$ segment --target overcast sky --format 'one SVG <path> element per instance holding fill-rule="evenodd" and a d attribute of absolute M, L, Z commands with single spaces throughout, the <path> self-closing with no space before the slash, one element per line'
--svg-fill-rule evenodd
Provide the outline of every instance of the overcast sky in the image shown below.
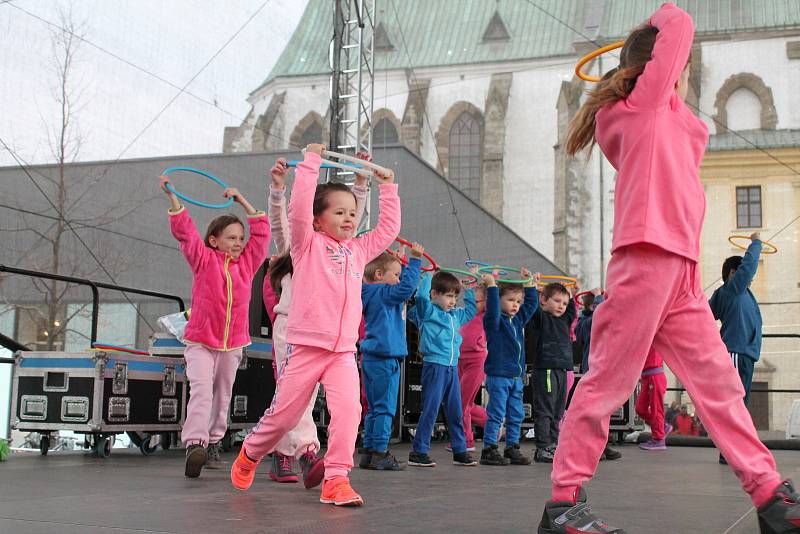
<path fill-rule="evenodd" d="M 45 132 L 58 122 L 58 109 L 52 94 L 56 80 L 52 66 L 51 33 L 60 19 L 60 12 L 72 11 L 74 21 L 85 24 L 85 42 L 79 46 L 72 87 L 81 94 L 76 122 L 84 139 L 79 161 L 221 152 L 224 127 L 239 125 L 250 109 L 246 97 L 262 82 L 279 56 L 298 22 L 308 0 L 144 0 L 15 0 L 0 4 L 0 103 L 0 137 L 28 163 L 53 161 Z M 168 103 L 256 12 L 255 16 L 186 89 L 193 95 L 181 94 L 132 145 L 128 147 Z M 14 165 L 14 159 L 0 146 L 0 165 Z"/>

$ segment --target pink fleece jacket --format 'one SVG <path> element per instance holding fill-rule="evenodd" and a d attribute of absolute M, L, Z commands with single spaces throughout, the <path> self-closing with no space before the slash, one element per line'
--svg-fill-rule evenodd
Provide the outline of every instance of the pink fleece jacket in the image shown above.
<path fill-rule="evenodd" d="M 287 343 L 312 346 L 335 352 L 354 352 L 362 313 L 361 293 L 362 275 L 365 265 L 391 245 L 401 228 L 400 203 L 396 184 L 380 184 L 380 211 L 378 224 L 372 231 L 359 237 L 340 242 L 324 233 L 314 231 L 312 206 L 321 162 L 320 155 L 308 152 L 303 162 L 298 165 L 289 204 L 288 216 L 291 240 L 291 252 L 294 266 L 293 289 L 287 326 Z"/>
<path fill-rule="evenodd" d="M 699 260 L 700 238 L 705 210 L 705 193 L 699 178 L 699 166 L 707 145 L 708 131 L 705 123 L 694 115 L 675 91 L 675 86 L 687 62 L 694 35 L 694 27 L 691 16 L 671 3 L 666 3 L 651 17 L 650 24 L 659 29 L 650 61 L 636 82 L 635 88 L 628 97 L 598 111 L 596 118 L 596 138 L 604 154 L 618 172 L 616 186 L 612 252 L 627 245 L 638 243 L 649 243 L 695 261 Z"/>
<path fill-rule="evenodd" d="M 487 343 L 486 336 L 483 324 L 484 313 L 480 313 L 462 327 L 460 331 L 462 338 L 459 361 L 485 359 L 487 355 Z"/>
<path fill-rule="evenodd" d="M 183 207 L 178 211 L 170 214 L 171 231 L 180 244 L 180 248 L 190 267 L 193 275 L 191 316 L 185 330 L 185 338 L 188 342 L 198 343 L 216 351 L 230 351 L 250 344 L 249 327 L 249 307 L 253 277 L 267 256 L 270 232 L 266 214 L 261 212 L 247 218 L 250 230 L 250 237 L 238 259 L 234 259 L 229 255 L 207 246 L 199 235 L 187 210 Z"/>

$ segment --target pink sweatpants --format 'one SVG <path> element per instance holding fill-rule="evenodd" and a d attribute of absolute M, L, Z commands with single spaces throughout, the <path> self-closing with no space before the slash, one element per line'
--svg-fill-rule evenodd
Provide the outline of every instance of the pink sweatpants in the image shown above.
<path fill-rule="evenodd" d="M 665 439 L 664 398 L 667 386 L 667 380 L 664 372 L 642 376 L 640 393 L 636 400 L 635 411 L 643 421 L 651 427 L 651 434 L 653 439 L 658 440 Z"/>
<path fill-rule="evenodd" d="M 759 439 L 743 400 L 744 391 L 736 370 L 730 364 L 730 357 L 721 339 L 706 298 L 702 290 L 696 262 L 651 245 L 639 244 L 618 249 L 612 256 L 608 269 L 607 300 L 596 310 L 593 321 L 589 371 L 580 381 L 562 429 L 551 476 L 554 500 L 572 500 L 578 487 L 593 476 L 607 441 L 610 415 L 629 398 L 636 385 L 651 345 L 660 353 L 670 368 L 686 387 L 709 434 L 757 506 L 765 502 L 781 480 L 772 456 Z"/>
<path fill-rule="evenodd" d="M 186 374 L 189 380 L 190 392 L 186 418 L 181 433 L 181 439 L 187 447 L 192 444 L 200 444 L 204 446 L 218 442 L 223 438 L 227 429 L 228 411 L 237 369 L 242 357 L 242 348 L 231 351 L 216 351 L 199 344 L 190 344 L 185 349 L 184 356 L 186 363 Z"/>
<path fill-rule="evenodd" d="M 316 425 L 313 419 L 313 409 L 316 402 L 319 387 L 318 383 L 314 389 L 299 422 L 281 438 L 275 448 L 279 454 L 299 458 L 308 451 L 316 453 L 320 451 L 320 444 L 318 438 Z M 287 319 L 285 315 L 277 314 L 273 323 L 273 346 L 276 365 L 276 381 L 285 370 L 287 361 L 286 331 Z"/>
<path fill-rule="evenodd" d="M 474 437 L 472 429 L 472 424 L 482 427 L 485 426 L 487 417 L 485 409 L 481 406 L 475 404 L 475 398 L 485 378 L 484 368 L 485 358 L 471 358 L 458 361 L 458 370 L 461 393 L 461 397 L 463 413 L 463 424 L 467 447 L 474 447 Z"/>
<path fill-rule="evenodd" d="M 317 383 L 321 383 L 325 389 L 328 410 L 331 416 L 328 432 L 328 450 L 324 458 L 325 478 L 330 479 L 337 476 L 347 476 L 352 467 L 361 409 L 359 401 L 359 380 L 354 352 L 335 353 L 316 347 L 300 345 L 288 345 L 285 365 L 276 385 L 276 391 L 271 405 L 245 440 L 244 446 L 247 456 L 258 461 L 274 449 L 286 432 L 296 426 L 301 419 Z"/>

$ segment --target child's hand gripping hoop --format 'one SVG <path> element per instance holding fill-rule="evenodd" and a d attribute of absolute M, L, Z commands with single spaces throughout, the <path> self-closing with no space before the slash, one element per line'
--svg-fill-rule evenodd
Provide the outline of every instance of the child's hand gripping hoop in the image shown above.
<path fill-rule="evenodd" d="M 466 287 L 474 286 L 477 285 L 479 280 L 477 275 L 471 272 L 462 269 L 450 268 L 438 268 L 438 270 L 456 275 L 461 278 L 462 284 Z"/>
<path fill-rule="evenodd" d="M 543 275 L 540 277 L 539 286 L 545 286 L 551 283 L 559 282 L 566 287 L 571 287 L 577 285 L 577 279 L 570 277 L 558 275 Z"/>
<path fill-rule="evenodd" d="M 471 268 L 477 268 L 488 267 L 492 264 L 484 262 L 475 260 L 466 260 L 465 263 L 466 267 Z M 496 275 L 501 276 L 508 276 L 508 272 L 502 270 L 495 273 Z"/>
<path fill-rule="evenodd" d="M 591 52 L 582 58 L 575 67 L 575 74 L 583 80 L 596 83 L 601 81 L 601 77 L 589 75 L 582 72 L 581 69 L 584 65 L 593 59 L 607 52 L 620 48 L 624 45 L 625 41 L 619 41 L 600 48 Z"/>
<path fill-rule="evenodd" d="M 751 241 L 751 237 L 744 235 L 732 235 L 728 237 L 728 241 L 733 245 L 738 248 L 746 251 L 748 247 L 743 245 L 736 242 L 736 240 L 744 240 Z M 762 249 L 762 254 L 774 254 L 778 252 L 778 248 L 773 244 L 767 241 L 762 240 L 762 245 L 769 248 Z"/>
<path fill-rule="evenodd" d="M 430 265 L 426 267 L 422 267 L 421 270 L 425 272 L 431 272 L 439 269 L 439 267 L 435 260 L 426 252 L 423 252 L 423 257 L 428 261 Z M 412 243 L 400 237 L 396 237 L 395 241 L 405 246 L 409 247 L 413 247 Z M 407 260 L 402 263 L 407 266 Z"/>
<path fill-rule="evenodd" d="M 350 163 L 342 163 L 338 161 L 333 161 L 323 158 L 321 168 L 338 168 L 343 170 L 361 174 L 373 175 L 375 170 L 383 175 L 390 174 L 391 171 L 381 166 L 353 156 L 325 150 L 322 155 L 326 157 L 341 160 Z M 301 162 L 297 160 L 287 162 L 288 167 L 295 167 Z"/>
<path fill-rule="evenodd" d="M 491 274 L 503 272 L 508 272 L 521 273 L 521 269 L 512 267 L 495 265 L 483 266 L 477 270 L 477 274 Z M 502 283 L 521 284 L 528 284 L 534 281 L 534 276 L 532 275 L 527 278 L 512 279 L 498 278 L 497 281 Z"/>
<path fill-rule="evenodd" d="M 176 190 L 170 182 L 166 182 L 166 187 L 168 190 L 184 201 L 197 206 L 213 209 L 225 209 L 231 206 L 234 202 L 234 198 L 228 198 L 226 202 L 217 204 L 211 204 L 190 198 Z M 198 174 L 208 178 L 220 186 L 224 190 L 228 188 L 228 185 L 220 179 L 204 171 L 189 167 L 172 167 L 163 171 L 162 175 L 167 176 L 175 172 L 182 171 Z"/>

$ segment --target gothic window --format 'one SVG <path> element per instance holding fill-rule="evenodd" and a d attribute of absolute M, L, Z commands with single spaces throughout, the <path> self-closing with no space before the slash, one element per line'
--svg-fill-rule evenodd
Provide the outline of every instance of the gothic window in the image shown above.
<path fill-rule="evenodd" d="M 303 148 L 312 143 L 324 143 L 322 126 L 319 122 L 314 121 L 304 130 L 300 138 L 299 146 Z"/>
<path fill-rule="evenodd" d="M 449 149 L 448 174 L 449 180 L 463 192 L 476 202 L 480 202 L 481 164 L 481 157 L 482 135 L 480 122 L 469 112 L 463 112 L 452 125 L 449 132 Z"/>
<path fill-rule="evenodd" d="M 373 129 L 372 140 L 374 145 L 382 145 L 395 144 L 399 142 L 399 138 L 397 129 L 391 120 L 385 117 L 380 119 Z"/>

